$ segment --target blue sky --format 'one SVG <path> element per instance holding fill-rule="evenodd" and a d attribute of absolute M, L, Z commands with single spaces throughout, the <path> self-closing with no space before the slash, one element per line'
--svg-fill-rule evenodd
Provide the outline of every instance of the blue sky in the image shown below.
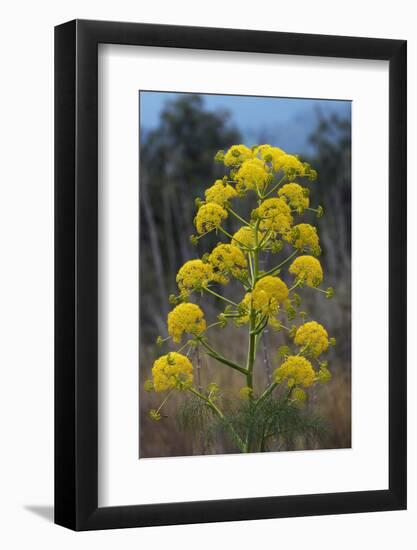
<path fill-rule="evenodd" d="M 308 141 L 308 135 L 314 129 L 319 112 L 326 116 L 336 113 L 343 118 L 351 118 L 351 101 L 287 98 L 200 94 L 203 98 L 205 108 L 210 111 L 216 111 L 220 109 L 229 111 L 231 115 L 230 123 L 239 129 L 246 144 L 250 145 L 260 142 L 270 142 L 292 152 L 307 152 L 309 148 Z M 150 130 L 158 126 L 161 112 L 166 102 L 173 100 L 181 94 L 170 92 L 140 92 L 140 111 L 142 129 Z"/>

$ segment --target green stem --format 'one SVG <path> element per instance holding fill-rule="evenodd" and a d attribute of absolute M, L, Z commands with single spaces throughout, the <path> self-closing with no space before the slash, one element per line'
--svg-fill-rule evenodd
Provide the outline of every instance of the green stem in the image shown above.
<path fill-rule="evenodd" d="M 179 353 L 185 348 L 192 343 L 192 340 L 187 341 L 183 346 L 181 346 L 177 351 L 177 353 Z"/>
<path fill-rule="evenodd" d="M 258 247 L 260 248 L 265 244 L 263 243 L 267 242 L 272 234 L 272 230 L 270 229 L 268 229 L 263 236 L 260 242 L 259 243 Z"/>
<path fill-rule="evenodd" d="M 314 285 L 312 288 L 317 291 L 321 292 L 325 294 L 327 294 L 327 290 L 324 290 L 318 287 L 314 287 Z"/>
<path fill-rule="evenodd" d="M 216 322 L 215 322 L 207 326 L 204 331 L 200 332 L 199 335 L 203 334 L 205 332 L 211 328 L 213 328 L 214 327 L 223 324 L 219 321 L 218 321 Z"/>
<path fill-rule="evenodd" d="M 253 269 L 252 254 L 250 251 L 248 254 L 248 259 L 250 275 L 253 282 L 254 277 L 253 273 Z"/>
<path fill-rule="evenodd" d="M 271 395 L 275 388 L 279 386 L 278 385 L 276 382 L 274 382 L 269 385 L 258 399 L 256 402 L 256 405 L 258 405 L 264 401 L 269 395 Z"/>
<path fill-rule="evenodd" d="M 267 193 L 262 197 L 263 200 L 273 193 L 279 187 L 286 177 L 286 175 L 284 175 L 276 185 Z"/>
<path fill-rule="evenodd" d="M 220 226 L 217 228 L 223 233 L 230 239 L 233 240 L 233 236 L 222 227 Z"/>
<path fill-rule="evenodd" d="M 263 317 L 258 323 L 255 327 L 251 334 L 258 335 L 263 332 L 263 331 L 267 325 L 269 317 L 267 316 L 263 316 Z"/>
<path fill-rule="evenodd" d="M 251 227 L 251 224 L 246 220 L 234 211 L 232 208 L 228 207 L 227 210 L 239 220 L 246 225 L 250 227 Z"/>
<path fill-rule="evenodd" d="M 249 339 L 247 361 L 246 369 L 247 371 L 247 386 L 253 390 L 253 371 L 256 354 L 256 333 L 254 333 L 256 326 L 256 311 L 253 307 L 252 301 L 251 303 L 250 312 L 249 335 Z M 257 280 L 259 272 L 259 260 L 258 237 L 258 233 L 260 220 L 257 220 L 253 229 L 255 246 L 253 253 L 253 266 L 252 289 L 253 289 Z"/>
<path fill-rule="evenodd" d="M 256 333 L 253 332 L 254 328 L 254 316 L 252 311 L 250 318 L 250 330 L 248 351 L 246 372 L 247 370 L 247 387 L 253 389 L 253 368 L 255 359 L 256 351 Z"/>
<path fill-rule="evenodd" d="M 302 284 L 302 281 L 298 280 L 290 289 L 289 287 L 289 292 L 293 291 L 294 290 Z"/>
<path fill-rule="evenodd" d="M 239 365 L 229 360 L 220 354 L 206 342 L 203 339 L 199 338 L 198 339 L 201 343 L 207 350 L 209 355 L 218 361 L 232 368 L 245 375 L 247 375 L 247 370 Z"/>
<path fill-rule="evenodd" d="M 253 253 L 254 255 L 254 279 L 253 283 L 255 284 L 256 281 L 258 276 L 259 270 L 259 252 L 258 239 L 258 235 L 260 222 L 259 218 L 256 222 L 254 229 L 253 227 L 254 237 L 254 241 L 255 245 Z"/>
<path fill-rule="evenodd" d="M 246 448 L 245 444 L 235 430 L 229 421 L 228 422 L 221 410 L 208 398 L 194 388 L 189 388 L 189 391 L 194 395 L 204 401 L 209 407 L 222 421 L 229 430 L 233 437 L 241 452 L 245 452 Z"/>
<path fill-rule="evenodd" d="M 262 275 L 258 277 L 260 279 L 275 272 L 279 269 L 289 261 L 299 252 L 298 249 L 292 252 L 289 257 L 288 257 L 279 264 L 266 272 L 262 273 Z"/>
<path fill-rule="evenodd" d="M 174 389 L 171 389 L 166 396 L 156 411 L 156 413 L 159 413 L 162 408 L 169 398 L 173 390 Z"/>
<path fill-rule="evenodd" d="M 204 290 L 217 297 L 218 298 L 223 300 L 236 307 L 238 307 L 238 304 L 227 298 L 219 294 L 212 290 L 208 287 L 205 287 Z"/>

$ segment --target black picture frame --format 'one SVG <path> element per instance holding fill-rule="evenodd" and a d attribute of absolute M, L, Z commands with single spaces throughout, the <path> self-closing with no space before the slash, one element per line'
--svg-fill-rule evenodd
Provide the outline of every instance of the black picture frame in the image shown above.
<path fill-rule="evenodd" d="M 394 510 L 406 509 L 406 112 L 406 40 L 394 40 L 211 28 L 204 28 L 96 21 L 74 20 L 55 27 L 55 510 L 55 523 L 76 530 L 85 530 L 286 517 Z M 107 43 L 196 49 L 380 60 L 389 61 L 389 476 L 389 489 L 328 494 L 317 494 L 111 507 L 98 507 L 98 313 L 98 130 L 98 45 Z"/>

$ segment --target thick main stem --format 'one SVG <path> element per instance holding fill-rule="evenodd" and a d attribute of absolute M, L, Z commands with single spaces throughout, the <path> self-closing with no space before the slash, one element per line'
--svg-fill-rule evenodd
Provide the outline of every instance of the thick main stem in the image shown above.
<path fill-rule="evenodd" d="M 255 311 L 251 311 L 250 318 L 250 330 L 248 351 L 247 362 L 246 371 L 247 369 L 247 387 L 253 390 L 253 369 L 255 360 L 256 352 L 256 334 L 252 333 L 255 327 Z"/>
<path fill-rule="evenodd" d="M 256 311 L 253 306 L 253 301 L 251 300 L 249 319 L 249 339 L 247 361 L 246 367 L 247 373 L 247 386 L 251 391 L 250 399 L 253 399 L 253 371 L 255 362 L 257 345 L 256 320 Z M 259 245 L 258 236 L 260 220 L 257 221 L 253 229 L 254 240 L 253 261 L 251 288 L 253 292 L 259 274 Z M 245 452 L 250 452 L 251 448 L 251 427 L 249 426 L 246 434 L 245 447 Z"/>
<path fill-rule="evenodd" d="M 256 347 L 257 339 L 254 333 L 256 326 L 256 311 L 251 300 L 249 330 L 249 340 L 247 360 L 246 371 L 247 369 L 247 386 L 253 391 L 253 371 L 256 354 Z M 254 239 L 253 262 L 252 285 L 252 290 L 253 290 L 257 280 L 259 272 L 259 250 L 258 241 L 259 221 L 258 219 L 253 229 Z"/>

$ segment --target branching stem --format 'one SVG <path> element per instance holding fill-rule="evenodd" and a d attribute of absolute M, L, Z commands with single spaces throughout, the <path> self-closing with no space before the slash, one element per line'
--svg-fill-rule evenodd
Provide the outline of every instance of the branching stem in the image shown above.
<path fill-rule="evenodd" d="M 223 300 L 236 307 L 238 307 L 238 304 L 227 298 L 217 293 L 208 287 L 205 287 L 204 290 L 208 292 L 218 298 Z"/>
<path fill-rule="evenodd" d="M 220 409 L 214 404 L 212 400 L 205 396 L 194 388 L 189 388 L 189 391 L 194 395 L 204 401 L 209 407 L 222 421 L 230 432 L 236 443 L 241 451 L 241 452 L 245 452 L 246 450 L 245 444 L 240 437 L 231 424 L 226 418 Z"/>
<path fill-rule="evenodd" d="M 209 355 L 220 362 L 240 372 L 245 375 L 247 375 L 247 370 L 239 365 L 229 360 L 220 354 L 213 348 L 202 338 L 198 338 L 198 339 L 208 352 L 208 356 Z"/>
<path fill-rule="evenodd" d="M 284 260 L 279 264 L 273 268 L 261 274 L 258 279 L 261 279 L 266 276 L 272 274 L 278 270 L 289 261 L 299 252 L 298 249 L 296 249 Z"/>
<path fill-rule="evenodd" d="M 282 184 L 286 177 L 286 175 L 284 175 L 274 187 L 264 195 L 261 197 L 263 200 L 267 198 L 270 195 Z"/>
<path fill-rule="evenodd" d="M 249 227 L 251 227 L 251 224 L 246 220 L 234 211 L 232 208 L 228 207 L 227 210 L 240 221 L 244 224 Z"/>

